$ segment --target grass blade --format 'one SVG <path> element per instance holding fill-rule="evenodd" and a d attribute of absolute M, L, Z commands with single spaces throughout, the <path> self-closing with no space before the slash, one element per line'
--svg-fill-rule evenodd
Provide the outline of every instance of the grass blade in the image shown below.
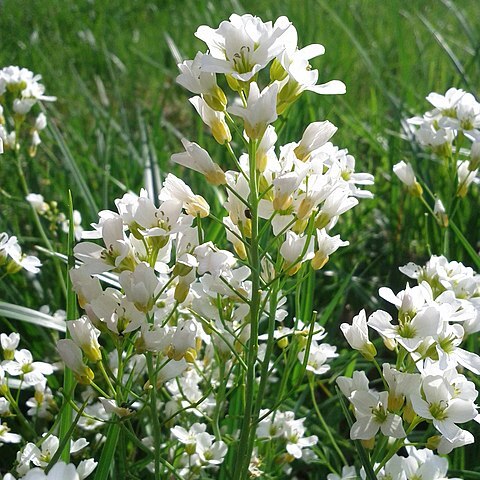
<path fill-rule="evenodd" d="M 95 475 L 94 480 L 105 480 L 109 478 L 109 474 L 111 467 L 114 462 L 114 457 L 117 446 L 118 441 L 120 432 L 120 425 L 117 423 L 112 423 L 109 427 L 106 436 L 106 441 L 104 446 L 97 466 Z"/>
<path fill-rule="evenodd" d="M 455 223 L 454 224 L 451 220 L 449 224 L 455 234 L 474 262 L 477 269 L 480 269 L 480 257 L 478 254 L 462 233 Z"/>
<path fill-rule="evenodd" d="M 65 332 L 66 328 L 64 321 L 50 315 L 39 312 L 26 307 L 21 306 L 1 301 L 0 302 L 0 316 L 33 324 L 45 328 L 56 330 L 61 332 Z"/>

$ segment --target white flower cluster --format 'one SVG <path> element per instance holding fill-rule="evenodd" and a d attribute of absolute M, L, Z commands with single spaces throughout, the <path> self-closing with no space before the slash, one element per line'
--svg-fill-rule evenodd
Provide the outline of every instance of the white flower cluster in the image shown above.
<path fill-rule="evenodd" d="M 270 442 L 275 441 L 283 442 L 286 453 L 283 455 L 287 457 L 283 461 L 288 464 L 295 459 L 300 459 L 309 460 L 316 455 L 309 448 L 318 443 L 318 437 L 314 435 L 310 436 L 306 436 L 306 428 L 304 425 L 306 418 L 295 419 L 295 413 L 290 411 L 282 412 L 283 411 L 270 412 L 267 410 L 261 410 L 261 418 L 265 417 L 259 424 L 257 428 L 257 437 L 264 441 Z"/>
<path fill-rule="evenodd" d="M 3 355 L 3 359 L 0 365 L 0 415 L 8 414 L 17 404 L 11 405 L 13 398 L 10 394 L 11 383 L 17 381 L 13 386 L 15 388 L 32 388 L 35 390 L 34 397 L 27 400 L 26 405 L 29 409 L 26 414 L 35 417 L 49 419 L 52 417 L 52 409 L 57 408 L 50 389 L 47 385 L 47 381 L 46 377 L 50 375 L 54 372 L 54 368 L 50 363 L 34 361 L 31 352 L 26 349 L 18 349 L 20 338 L 19 333 L 12 333 L 8 335 L 3 332 L 0 336 L 0 344 Z"/>
<path fill-rule="evenodd" d="M 376 353 L 368 338 L 368 327 L 379 333 L 388 348 L 396 352 L 397 360 L 395 367 L 384 362 L 382 379 L 386 390 L 381 392 L 370 389 L 368 379 L 363 371 L 355 371 L 352 378 L 340 377 L 337 383 L 352 405 L 356 420 L 351 429 L 350 435 L 352 439 L 372 440 L 379 430 L 386 436 L 402 439 L 419 424 L 425 421 L 433 424 L 439 435 L 429 438 L 429 445 L 441 454 L 449 453 L 452 449 L 474 442 L 473 434 L 459 426 L 471 420 L 479 420 L 475 399 L 479 396 L 474 383 L 462 372 L 466 370 L 476 375 L 480 374 L 480 356 L 461 347 L 469 334 L 480 331 L 480 276 L 471 269 L 458 262 L 450 262 L 444 257 L 433 256 L 423 268 L 411 263 L 400 269 L 404 274 L 418 281 L 418 285 L 395 294 L 388 288 L 381 288 L 379 294 L 385 300 L 395 306 L 397 313 L 394 319 L 387 311 L 379 310 L 371 314 L 367 320 L 364 311 L 353 319 L 353 325 L 343 324 L 342 329 L 350 345 L 364 355 L 366 359 L 372 360 Z"/>
<path fill-rule="evenodd" d="M 262 405 L 255 400 L 255 390 L 265 392 L 273 383 L 282 362 L 301 363 L 304 368 L 319 376 L 329 370 L 328 361 L 337 356 L 335 347 L 321 343 L 326 333 L 315 321 L 288 318 L 284 286 L 308 261 L 314 269 L 321 269 L 337 249 L 349 243 L 330 233 L 341 215 L 357 205 L 359 198 L 372 198 L 372 194 L 359 188 L 374 183 L 371 174 L 355 173 L 355 158 L 329 141 L 337 129 L 328 120 L 309 124 L 299 141 L 278 146 L 274 123 L 305 90 L 320 93 L 344 93 L 346 87 L 338 80 L 317 86 L 318 71 L 311 68 L 309 60 L 325 51 L 320 44 L 298 48 L 296 30 L 284 16 L 273 24 L 249 15 L 233 15 L 217 29 L 201 26 L 195 35 L 207 44 L 209 51 L 179 65 L 178 82 L 196 95 L 190 101 L 218 143 L 224 145 L 233 169 L 220 167 L 200 145 L 183 139 L 184 152 L 172 155 L 172 161 L 202 174 L 208 182 L 224 190 L 226 216 L 219 218 L 211 212 L 209 203 L 173 174 L 168 174 L 156 199 L 142 190 L 138 196 L 130 192 L 115 201 L 116 211 L 102 211 L 92 231 L 83 231 L 83 240 L 103 240 L 103 245 L 90 241 L 80 242 L 73 251 L 79 265 L 69 273 L 85 316 L 67 322 L 69 338 L 58 341 L 58 351 L 81 385 L 89 385 L 84 417 L 79 422 L 80 429 L 95 430 L 112 415 L 134 419 L 146 410 L 146 394 L 161 410 L 162 425 L 172 428 L 167 450 L 173 465 L 189 478 L 196 478 L 206 469 L 219 470 L 228 449 L 223 436 L 235 445 L 244 470 L 248 468 L 247 460 L 259 452 L 263 455 L 262 446 L 255 443 L 255 430 L 276 429 L 283 453 L 269 455 L 287 468 L 296 459 L 307 459 L 317 438 L 305 436 L 304 419 L 295 420 L 292 412 L 278 412 L 257 424 Z M 231 404 L 226 399 L 229 387 L 242 389 L 251 408 L 242 424 L 237 413 L 227 423 L 220 420 Z M 223 229 L 232 251 L 205 239 L 204 233 L 212 222 Z M 159 443 L 158 435 L 147 428 L 143 441 L 147 444 Z M 29 197 L 39 213 L 46 211 L 43 197 Z M 261 86 L 259 72 L 269 66 L 270 81 Z M 217 81 L 217 73 L 226 75 L 221 89 Z M 228 97 L 222 88 L 227 86 L 235 98 Z M 207 421 L 212 423 L 213 435 L 207 431 Z M 232 132 L 239 134 L 236 142 L 232 142 Z M 235 153 L 239 145 L 245 150 Z"/>
<path fill-rule="evenodd" d="M 377 480 L 448 480 L 447 474 L 448 470 L 448 459 L 435 455 L 430 449 L 417 449 L 412 446 L 406 446 L 407 457 L 394 454 L 377 473 Z M 355 480 L 359 478 L 353 465 L 343 467 L 341 475 L 333 474 L 327 475 L 327 480 Z M 360 478 L 364 480 L 367 478 L 363 467 L 360 471 Z M 450 478 L 450 480 L 460 480 L 459 478 Z M 375 470 L 380 465 L 375 464 Z"/>
<path fill-rule="evenodd" d="M 179 426 L 176 426 L 171 429 L 172 436 L 178 440 L 184 447 L 184 452 L 181 454 L 180 463 L 184 467 L 179 472 L 180 476 L 188 475 L 191 470 L 200 472 L 201 469 L 214 467 L 222 463 L 227 452 L 227 445 L 222 441 L 215 441 L 215 436 L 206 432 L 207 425 L 198 423 L 194 423 L 189 430 Z"/>
<path fill-rule="evenodd" d="M 85 479 L 93 472 L 96 467 L 97 463 L 92 459 L 81 460 L 77 466 L 71 464 L 60 467 L 56 466 L 47 474 L 44 471 L 57 451 L 60 445 L 59 439 L 54 435 L 43 435 L 40 447 L 38 447 L 33 443 L 27 443 L 17 454 L 17 462 L 16 471 L 19 479 L 26 480 L 32 479 L 57 478 L 53 472 L 54 468 L 66 475 L 68 471 L 68 476 L 58 478 L 64 478 L 70 480 L 76 479 L 81 480 Z M 80 438 L 75 441 L 71 440 L 70 452 L 76 456 L 90 444 L 85 438 Z M 62 465 L 61 461 L 57 465 Z"/>
<path fill-rule="evenodd" d="M 3 67 L 0 71 L 0 153 L 3 153 L 4 148 L 15 150 L 19 148 L 20 138 L 17 138 L 17 134 L 24 128 L 25 120 L 31 111 L 33 106 L 40 101 L 56 101 L 55 97 L 48 96 L 44 95 L 45 89 L 44 85 L 40 83 L 41 76 L 37 75 L 25 68 L 20 68 L 16 66 Z M 47 127 L 47 119 L 44 113 L 40 113 L 29 126 L 30 146 L 29 152 L 32 157 L 36 154 L 36 150 L 41 141 L 39 132 Z"/>
<path fill-rule="evenodd" d="M 451 88 L 443 95 L 433 92 L 426 97 L 427 101 L 433 105 L 434 109 L 425 113 L 422 117 L 414 117 L 408 120 L 410 124 L 421 127 L 415 133 L 417 139 L 422 145 L 430 147 L 434 149 L 448 149 L 459 134 L 462 134 L 471 140 L 475 141 L 480 140 L 480 105 L 472 94 L 456 88 Z"/>
<path fill-rule="evenodd" d="M 20 335 L 16 333 L 7 334 L 3 333 L 0 336 L 1 349 L 3 357 L 0 366 L 0 417 L 11 417 L 15 415 L 23 420 L 22 427 L 28 425 L 26 420 L 18 403 L 18 396 L 12 394 L 11 389 L 24 390 L 34 388 L 34 396 L 26 401 L 28 409 L 27 414 L 37 419 L 43 419 L 50 420 L 57 407 L 50 389 L 47 385 L 46 377 L 53 374 L 54 368 L 50 363 L 34 361 L 31 352 L 26 349 L 19 350 Z M 40 448 L 29 441 L 17 454 L 16 471 L 18 478 L 30 480 L 45 478 L 51 479 L 60 478 L 83 480 L 95 469 L 97 463 L 93 459 L 81 460 L 77 468 L 73 465 L 65 466 L 66 470 L 62 470 L 61 463 L 57 466 L 47 475 L 44 470 L 59 447 L 59 440 L 55 435 L 45 434 L 42 439 Z M 11 432 L 8 424 L 0 422 L 0 446 L 4 443 L 20 443 L 24 440 L 21 435 Z M 71 453 L 79 453 L 88 443 L 83 437 L 71 444 Z M 56 476 L 56 472 L 70 473 L 67 477 Z M 8 474 L 3 479 L 15 480 L 14 475 Z"/>
<path fill-rule="evenodd" d="M 443 95 L 433 92 L 425 98 L 436 108 L 427 112 L 421 117 L 411 117 L 408 122 L 414 130 L 417 141 L 423 146 L 429 148 L 439 156 L 447 159 L 452 157 L 452 150 L 456 161 L 455 177 L 456 185 L 456 196 L 465 197 L 472 182 L 478 181 L 477 176 L 480 165 L 480 104 L 472 94 L 456 88 L 451 88 Z M 421 196 L 423 191 L 415 176 L 412 165 L 403 161 L 395 165 L 393 169 L 398 178 L 407 186 L 413 195 Z M 447 225 L 443 203 L 438 197 L 435 206 L 435 213 L 440 224 Z"/>
<path fill-rule="evenodd" d="M 271 222 L 274 236 L 286 236 L 279 252 L 284 260 L 284 267 L 292 276 L 301 266 L 302 262 L 311 260 L 314 268 L 322 268 L 328 260 L 329 255 L 348 243 L 341 240 L 339 235 L 331 237 L 328 233 L 336 224 L 340 215 L 358 204 L 357 197 L 372 197 L 370 193 L 359 189 L 356 185 L 372 185 L 373 177 L 369 174 L 354 174 L 355 160 L 346 150 L 333 146 L 329 141 L 337 129 L 329 121 L 315 122 L 308 126 L 299 142 L 293 142 L 276 149 L 277 135 L 272 124 L 280 114 L 306 90 L 329 94 L 346 92 L 344 85 L 339 80 L 316 86 L 319 71 L 311 69 L 308 60 L 325 52 L 322 45 L 311 45 L 300 50 L 297 45 L 297 31 L 284 16 L 273 24 L 249 15 L 231 15 L 230 21 L 221 23 L 217 30 L 202 25 L 195 35 L 205 42 L 209 49 L 207 54 L 198 53 L 194 60 L 188 60 L 179 65 L 181 72 L 176 81 L 192 92 L 201 95 L 192 98 L 191 102 L 218 142 L 228 144 L 231 140 L 228 112 L 242 119 L 246 140 L 256 145 L 254 170 L 258 172 L 257 180 L 260 187 L 259 217 Z M 186 153 L 172 155 L 173 161 L 203 173 L 212 184 L 227 184 L 227 200 L 225 207 L 230 215 L 224 219 L 228 236 L 241 260 L 246 258 L 245 244 L 240 237 L 251 237 L 251 215 L 246 205 L 250 195 L 251 167 L 248 154 L 241 155 L 237 163 L 239 171 L 223 171 L 199 145 L 183 140 Z M 216 74 L 226 74 L 228 86 L 241 96 L 227 109 L 228 98 L 217 83 Z M 273 60 L 270 69 L 270 84 L 262 90 L 256 82 L 259 71 L 265 68 Z"/>
<path fill-rule="evenodd" d="M 35 274 L 39 272 L 42 264 L 36 256 L 29 255 L 25 255 L 22 251 L 21 247 L 18 242 L 16 236 L 10 236 L 6 232 L 0 233 L 0 268 L 5 270 L 6 274 L 12 274 L 24 269 L 31 273 Z"/>

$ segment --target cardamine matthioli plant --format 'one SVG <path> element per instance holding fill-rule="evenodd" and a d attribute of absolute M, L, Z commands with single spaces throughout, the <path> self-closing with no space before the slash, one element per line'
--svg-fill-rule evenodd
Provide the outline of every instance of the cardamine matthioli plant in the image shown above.
<path fill-rule="evenodd" d="M 313 394 L 314 376 L 329 371 L 328 360 L 337 356 L 335 347 L 322 342 L 326 334 L 311 311 L 304 315 L 287 303 L 287 296 L 296 289 L 300 295 L 303 281 L 327 263 L 331 254 L 349 243 L 332 234 L 341 215 L 358 204 L 358 199 L 372 196 L 357 186 L 373 184 L 372 175 L 354 173 L 355 158 L 329 142 L 337 129 L 328 120 L 309 124 L 300 139 L 279 147 L 274 124 L 303 93 L 344 94 L 346 86 L 336 80 L 317 86 L 319 74 L 308 62 L 325 51 L 321 45 L 298 46 L 296 28 L 283 16 L 273 24 L 249 15 L 233 15 L 216 29 L 201 25 L 195 35 L 206 43 L 209 51 L 179 65 L 178 82 L 196 95 L 189 100 L 215 139 L 225 149 L 230 163 L 219 165 L 199 144 L 183 139 L 184 152 L 173 155 L 172 161 L 198 172 L 224 196 L 225 213 L 213 212 L 207 201 L 174 175 L 168 173 L 158 198 L 129 193 L 115 201 L 117 211 L 102 211 L 93 231 L 83 233 L 85 239 L 103 239 L 103 246 L 89 241 L 78 244 L 73 251 L 80 265 L 69 273 L 85 316 L 67 323 L 70 337 L 57 343 L 61 356 L 74 375 L 83 398 L 81 428 L 102 429 L 106 438 L 96 472 L 108 472 L 114 456 L 118 475 L 134 467 L 151 471 L 154 478 L 219 478 L 290 477 L 298 462 L 315 462 L 317 437 L 308 433 L 308 422 L 283 406 L 290 396 L 293 374 L 297 383 L 310 382 Z M 207 241 L 208 233 L 215 224 L 225 231 L 226 244 Z"/>

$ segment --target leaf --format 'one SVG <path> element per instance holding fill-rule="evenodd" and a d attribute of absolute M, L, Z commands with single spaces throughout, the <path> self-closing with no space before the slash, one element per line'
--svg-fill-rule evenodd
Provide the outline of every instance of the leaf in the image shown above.
<path fill-rule="evenodd" d="M 480 269 L 480 257 L 472 246 L 464 236 L 456 224 L 450 221 L 449 225 L 452 229 L 459 240 L 474 262 L 477 269 Z"/>
<path fill-rule="evenodd" d="M 120 432 L 120 425 L 117 423 L 112 423 L 109 427 L 106 435 L 106 439 L 96 470 L 94 480 L 104 480 L 108 479 L 111 466 L 114 462 L 114 457 L 117 446 L 118 441 Z"/>
<path fill-rule="evenodd" d="M 91 214 L 95 218 L 97 215 L 99 210 L 94 199 L 92 194 L 84 177 L 66 143 L 62 135 L 54 122 L 48 122 L 48 128 L 51 133 L 61 152 L 63 157 L 64 165 L 70 173 L 73 182 L 77 184 L 81 194 L 88 206 Z"/>
<path fill-rule="evenodd" d="M 66 332 L 66 326 L 64 321 L 50 315 L 25 307 L 5 302 L 0 301 L 0 316 L 25 322 L 62 332 Z"/>

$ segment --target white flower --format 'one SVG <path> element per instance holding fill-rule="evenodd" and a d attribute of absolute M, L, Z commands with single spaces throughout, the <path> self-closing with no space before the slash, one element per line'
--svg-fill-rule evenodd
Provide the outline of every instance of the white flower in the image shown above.
<path fill-rule="evenodd" d="M 412 406 L 417 415 L 426 419 L 431 420 L 436 429 L 451 443 L 462 431 L 456 424 L 466 422 L 476 417 L 477 413 L 476 407 L 472 400 L 465 400 L 454 397 L 454 388 L 443 376 L 431 375 L 427 375 L 423 380 L 422 387 L 424 398 L 417 394 L 411 396 Z"/>
<path fill-rule="evenodd" d="M 408 188 L 411 194 L 417 196 L 421 196 L 423 189 L 417 181 L 413 169 L 411 165 L 402 161 L 394 165 L 393 170 L 395 174 Z"/>
<path fill-rule="evenodd" d="M 14 357 L 14 353 L 18 346 L 20 341 L 20 334 L 13 332 L 9 335 L 4 333 L 0 334 L 0 342 L 4 357 L 5 360 L 12 360 Z"/>
<path fill-rule="evenodd" d="M 82 239 L 83 229 L 82 224 L 81 226 L 82 220 L 81 213 L 77 210 L 73 210 L 72 215 L 74 236 L 77 241 L 79 241 Z M 65 219 L 62 223 L 62 228 L 63 232 L 68 233 L 69 231 L 69 220 Z"/>
<path fill-rule="evenodd" d="M 0 446 L 4 443 L 20 443 L 22 440 L 22 436 L 14 433 L 10 433 L 10 428 L 6 425 L 8 424 L 2 424 L 1 419 L 0 422 Z"/>
<path fill-rule="evenodd" d="M 329 236 L 325 229 L 317 230 L 317 248 L 314 256 L 312 260 L 312 267 L 315 269 L 319 269 L 323 267 L 328 261 L 331 254 L 338 250 L 338 248 L 349 245 L 349 241 L 342 241 L 339 234 L 333 237 Z"/>
<path fill-rule="evenodd" d="M 134 304 L 137 309 L 143 312 L 147 312 L 153 307 L 154 299 L 160 289 L 161 285 L 157 276 L 152 268 L 144 263 L 139 263 L 133 272 L 129 271 L 122 272 L 119 277 L 119 282 L 123 289 L 128 300 Z"/>
<path fill-rule="evenodd" d="M 119 407 L 115 400 L 111 399 L 107 399 L 103 397 L 98 397 L 103 406 L 107 414 L 115 414 L 121 418 L 131 415 L 133 411 L 129 408 Z"/>
<path fill-rule="evenodd" d="M 227 447 L 226 443 L 222 441 L 212 442 L 212 440 L 214 437 L 205 432 L 197 434 L 196 447 L 196 452 L 198 455 L 201 462 L 211 465 L 218 465 L 222 463 L 227 452 Z"/>
<path fill-rule="evenodd" d="M 70 339 L 62 339 L 57 342 L 57 348 L 60 355 L 66 366 L 72 370 L 80 383 L 89 384 L 94 377 L 94 375 L 90 368 L 87 367 L 83 361 L 82 350 Z"/>
<path fill-rule="evenodd" d="M 61 461 L 56 464 L 53 467 L 47 475 L 41 468 L 35 468 L 29 471 L 25 477 L 22 477 L 22 480 L 81 480 L 79 475 L 76 470 L 75 466 L 72 464 L 66 464 Z"/>
<path fill-rule="evenodd" d="M 264 88 L 261 94 L 256 82 L 251 82 L 246 106 L 236 105 L 229 107 L 228 111 L 234 115 L 241 117 L 244 121 L 244 126 L 247 136 L 251 139 L 261 140 L 268 126 L 277 119 L 276 103 L 278 91 L 278 83 L 274 83 Z"/>
<path fill-rule="evenodd" d="M 96 467 L 98 463 L 91 458 L 91 459 L 82 460 L 78 465 L 77 467 L 77 471 L 80 480 L 84 480 L 86 478 L 93 472 Z"/>
<path fill-rule="evenodd" d="M 348 398 L 350 398 L 353 392 L 358 390 L 368 392 L 369 390 L 369 382 L 364 371 L 354 371 L 351 378 L 343 376 L 338 377 L 336 381 L 340 389 L 344 395 Z"/>
<path fill-rule="evenodd" d="M 285 101 L 292 101 L 305 90 L 321 94 L 342 94 L 346 92 L 345 85 L 336 79 L 325 84 L 316 85 L 319 76 L 317 69 L 312 69 L 309 60 L 320 55 L 324 55 L 325 49 L 321 44 L 312 44 L 300 49 L 297 46 L 298 38 L 296 30 L 292 25 L 281 39 L 285 45 L 285 49 L 279 57 L 280 63 L 289 76 L 285 83 L 284 89 L 288 92 Z"/>
<path fill-rule="evenodd" d="M 100 350 L 100 346 L 98 342 L 98 337 L 100 333 L 93 325 L 87 317 L 83 315 L 80 319 L 72 321 L 67 321 L 67 327 L 72 339 L 83 351 L 90 361 L 95 362 L 101 360 L 102 356 Z"/>
<path fill-rule="evenodd" d="M 356 422 L 351 426 L 350 436 L 352 440 L 368 440 L 374 437 L 380 428 L 383 435 L 396 438 L 404 438 L 406 435 L 403 427 L 401 418 L 397 415 L 393 414 L 388 411 L 388 392 L 381 392 L 379 393 L 372 391 L 367 392 L 358 390 L 352 393 L 349 399 L 355 408 Z"/>
<path fill-rule="evenodd" d="M 341 323 L 340 328 L 346 339 L 352 348 L 359 351 L 368 359 L 374 358 L 377 352 L 374 345 L 369 341 L 368 334 L 368 330 L 365 310 L 362 309 L 360 313 L 352 319 L 352 325 L 345 323 Z"/>
<path fill-rule="evenodd" d="M 180 320 L 173 334 L 169 339 L 168 345 L 165 353 L 166 353 L 168 357 L 178 361 L 184 358 L 190 363 L 195 360 L 197 353 L 197 338 L 200 338 L 197 334 L 197 324 L 192 320 L 181 321 Z"/>
<path fill-rule="evenodd" d="M 175 81 L 191 92 L 198 95 L 211 94 L 217 88 L 216 77 L 214 73 L 204 71 L 202 68 L 202 61 L 204 54 L 198 52 L 193 60 L 187 60 L 177 65 L 181 73 L 177 77 Z"/>
<path fill-rule="evenodd" d="M 26 199 L 30 204 L 37 212 L 37 213 L 41 215 L 47 212 L 50 208 L 48 204 L 44 201 L 44 197 L 39 194 L 31 193 L 27 195 Z"/>
<path fill-rule="evenodd" d="M 312 341 L 306 366 L 307 370 L 312 372 L 317 375 L 321 375 L 327 372 L 331 368 L 327 363 L 329 359 L 337 357 L 336 347 L 328 344 L 319 344 L 315 341 Z M 302 350 L 298 355 L 299 361 L 304 364 L 306 351 Z"/>
<path fill-rule="evenodd" d="M 194 255 L 198 261 L 198 267 L 197 269 L 200 276 L 208 272 L 215 276 L 215 277 L 220 276 L 224 273 L 228 272 L 234 266 L 236 262 L 234 255 L 230 252 L 226 250 L 218 250 L 211 241 L 198 246 L 194 249 Z"/>
<path fill-rule="evenodd" d="M 103 291 L 100 282 L 97 277 L 93 277 L 83 268 L 70 269 L 69 273 L 74 289 L 77 294 L 79 304 L 81 308 L 85 308 L 86 305 L 96 298 L 101 295 Z"/>
<path fill-rule="evenodd" d="M 332 227 L 335 223 L 339 215 L 344 213 L 359 204 L 356 198 L 349 196 L 349 192 L 342 190 L 344 189 L 337 188 L 328 196 L 316 218 L 315 226 L 319 229 Z"/>
<path fill-rule="evenodd" d="M 279 39 L 291 24 L 286 17 L 280 17 L 272 27 L 272 22 L 262 22 L 260 18 L 248 14 L 242 15 L 233 14 L 228 21 L 224 21 L 220 24 L 219 28 L 215 30 L 207 26 L 200 26 L 194 35 L 208 45 L 209 53 L 202 57 L 202 67 L 205 72 L 212 72 L 229 74 L 233 77 L 244 82 L 250 81 L 257 72 L 263 68 L 276 56 L 281 52 L 284 47 Z"/>
<path fill-rule="evenodd" d="M 16 350 L 14 354 L 14 360 L 9 360 L 3 363 L 4 370 L 13 376 L 21 376 L 26 385 L 32 386 L 45 381 L 45 376 L 51 375 L 54 371 L 52 365 L 44 362 L 34 362 L 32 356 L 31 352 L 25 349 L 20 350 Z"/>
<path fill-rule="evenodd" d="M 338 129 L 330 121 L 325 121 L 321 122 L 316 122 L 309 124 L 304 133 L 301 140 L 298 144 L 294 151 L 296 156 L 301 160 L 304 161 L 308 160 L 312 152 L 323 146 L 335 134 Z"/>
<path fill-rule="evenodd" d="M 184 428 L 180 426 L 176 426 L 170 429 L 173 436 L 177 438 L 182 444 L 187 445 L 196 445 L 198 436 L 200 434 L 206 432 L 206 424 L 194 423 L 188 431 Z M 215 437 L 211 435 L 212 441 Z"/>
<path fill-rule="evenodd" d="M 182 204 L 188 214 L 194 217 L 198 215 L 203 218 L 209 215 L 210 207 L 204 198 L 199 195 L 195 195 L 190 188 L 183 181 L 172 174 L 168 174 L 164 182 L 163 187 L 158 198 L 162 201 L 166 201 L 172 199 L 179 200 Z"/>
<path fill-rule="evenodd" d="M 192 169 L 201 173 L 205 176 L 208 182 L 214 185 L 226 184 L 225 174 L 221 168 L 212 160 L 208 152 L 195 143 L 183 138 L 182 143 L 185 149 L 185 153 L 179 153 L 171 155 L 171 160 L 174 162 Z"/>
<path fill-rule="evenodd" d="M 123 221 L 121 217 L 117 215 L 106 219 L 102 224 L 102 235 L 106 248 L 90 242 L 83 242 L 76 245 L 74 249 L 74 254 L 77 259 L 84 262 L 83 268 L 85 272 L 92 275 L 118 269 L 122 270 L 127 269 L 133 269 L 134 261 L 132 247 L 130 243 L 125 236 Z"/>
<path fill-rule="evenodd" d="M 332 473 L 327 475 L 327 480 L 357 480 L 358 477 L 354 466 L 344 466 L 342 469 L 341 475 L 333 474 Z"/>
<path fill-rule="evenodd" d="M 11 261 L 7 266 L 7 271 L 10 273 L 14 273 L 23 268 L 32 273 L 38 273 L 42 264 L 38 258 L 34 256 L 27 256 L 23 253 L 16 237 L 16 236 L 9 237 L 7 233 L 0 233 L 0 263 L 7 257 L 11 257 Z"/>
<path fill-rule="evenodd" d="M 313 258 L 314 254 L 313 249 L 314 240 L 311 237 L 307 246 L 308 235 L 298 235 L 292 231 L 288 231 L 284 242 L 280 248 L 280 252 L 286 263 L 285 269 L 289 269 L 289 274 L 292 275 L 298 271 L 302 263 Z"/>
<path fill-rule="evenodd" d="M 113 289 L 108 289 L 90 303 L 91 310 L 96 317 L 101 321 L 105 323 L 109 330 L 117 334 L 123 334 L 135 331 L 141 326 L 144 321 L 145 317 L 129 300 L 118 291 Z"/>
<path fill-rule="evenodd" d="M 468 191 L 469 187 L 475 179 L 478 173 L 478 169 L 471 171 L 469 167 L 470 167 L 470 162 L 466 161 L 458 161 L 457 164 L 458 186 L 457 191 L 457 195 L 461 197 L 465 197 Z"/>
<path fill-rule="evenodd" d="M 229 143 L 232 139 L 230 131 L 225 119 L 225 113 L 212 109 L 203 98 L 196 96 L 189 99 L 190 102 L 194 107 L 204 123 L 210 127 L 212 134 L 217 142 L 222 145 L 226 142 Z"/>

